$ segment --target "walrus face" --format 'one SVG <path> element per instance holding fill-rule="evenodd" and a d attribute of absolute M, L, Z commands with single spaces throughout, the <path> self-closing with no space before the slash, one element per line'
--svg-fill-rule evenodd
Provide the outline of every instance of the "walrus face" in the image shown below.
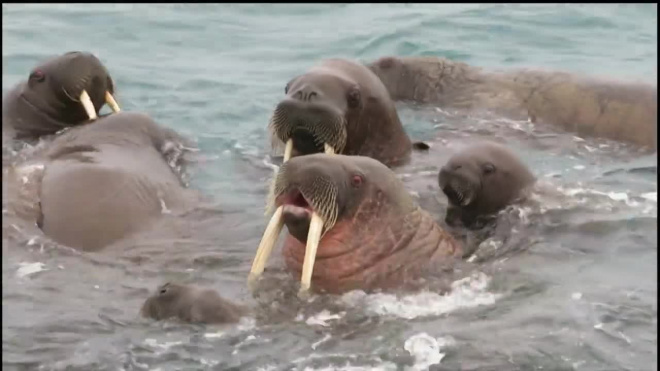
<path fill-rule="evenodd" d="M 469 224 L 470 219 L 496 213 L 523 194 L 520 192 L 534 182 L 535 178 L 526 166 L 520 161 L 516 155 L 507 148 L 496 143 L 488 142 L 483 142 L 471 146 L 454 155 L 440 171 L 438 178 L 438 184 L 448 199 L 451 207 L 460 214 L 460 219 Z M 448 213 L 446 221 L 449 223 L 450 218 Z"/>
<path fill-rule="evenodd" d="M 493 174 L 496 170 L 495 165 L 487 161 L 482 162 L 475 159 L 470 161 L 459 157 L 454 157 L 440 170 L 438 181 L 440 187 L 447 197 L 450 203 L 455 206 L 465 207 L 474 202 L 482 188 L 482 179 Z"/>
<path fill-rule="evenodd" d="M 357 115 L 362 107 L 362 98 L 359 86 L 353 82 L 334 74 L 327 74 L 322 71 L 313 71 L 295 78 L 286 85 L 285 92 L 288 96 L 277 105 L 270 120 L 269 127 L 280 140 L 287 144 L 284 157 L 285 162 L 292 156 L 326 152 L 343 153 L 348 139 L 349 120 Z"/>
<path fill-rule="evenodd" d="M 405 216 L 416 210 L 416 206 L 395 174 L 383 164 L 369 157 L 315 154 L 291 159 L 281 167 L 273 183 L 272 191 L 269 197 L 269 205 L 276 210 L 265 232 L 255 258 L 250 281 L 260 274 L 282 227 L 286 225 L 291 236 L 286 246 L 290 253 L 286 263 L 295 271 L 302 271 L 302 291 L 309 289 L 317 253 L 323 264 L 317 275 L 327 282 L 340 282 L 342 278 L 368 269 L 380 263 L 377 256 L 393 249 L 385 244 L 370 245 L 374 235 L 390 234 L 401 228 Z M 345 259 L 353 259 L 349 265 L 345 263 Z M 343 259 L 330 259 L 344 255 Z"/>
<path fill-rule="evenodd" d="M 92 54 L 80 52 L 70 52 L 51 59 L 37 66 L 31 71 L 25 89 L 21 95 L 29 104 L 50 118 L 62 123 L 72 126 L 88 120 L 96 119 L 99 111 L 106 102 L 115 113 L 121 110 L 113 97 L 115 88 L 112 80 L 108 72 L 101 62 Z"/>

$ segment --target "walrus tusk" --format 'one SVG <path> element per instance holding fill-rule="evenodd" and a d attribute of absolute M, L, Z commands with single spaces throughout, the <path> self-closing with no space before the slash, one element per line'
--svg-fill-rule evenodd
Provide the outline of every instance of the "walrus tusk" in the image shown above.
<path fill-rule="evenodd" d="M 112 95 L 108 90 L 107 92 L 106 90 L 105 97 L 106 102 L 113 112 L 118 113 L 116 112 L 120 112 L 120 108 L 118 104 Z"/>
<path fill-rule="evenodd" d="M 325 153 L 328 154 L 334 154 L 336 153 L 333 147 L 330 145 L 326 143 L 324 143 Z"/>
<path fill-rule="evenodd" d="M 94 120 L 97 119 L 97 116 L 95 108 L 86 90 L 83 90 L 80 96 L 80 101 L 89 117 L 90 120 Z"/>
<path fill-rule="evenodd" d="M 273 248 L 284 225 L 283 218 L 282 219 L 283 206 L 279 206 L 276 210 L 267 226 L 257 250 L 253 264 L 248 277 L 248 286 L 251 290 L 255 282 L 263 272 L 267 261 L 271 254 Z"/>
<path fill-rule="evenodd" d="M 284 162 L 288 161 L 291 157 L 293 148 L 293 141 L 292 139 L 288 139 L 285 149 L 283 161 Z"/>
<path fill-rule="evenodd" d="M 302 270 L 300 294 L 304 294 L 310 289 L 313 270 L 317 252 L 323 228 L 324 223 L 321 217 L 315 212 L 313 212 L 310 223 L 307 239 L 306 248 Z"/>

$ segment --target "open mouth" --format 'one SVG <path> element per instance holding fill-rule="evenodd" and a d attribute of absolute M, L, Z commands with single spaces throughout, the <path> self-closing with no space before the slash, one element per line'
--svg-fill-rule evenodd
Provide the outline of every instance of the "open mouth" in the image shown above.
<path fill-rule="evenodd" d="M 445 194 L 450 202 L 455 205 L 462 206 L 467 206 L 471 201 L 471 197 L 466 196 L 465 192 L 462 192 L 455 188 L 450 185 L 447 185 L 442 189 Z"/>
<path fill-rule="evenodd" d="M 295 151 L 297 156 L 302 155 L 306 155 L 324 152 L 324 147 L 320 140 L 317 140 L 312 133 L 307 130 L 303 128 L 297 128 L 292 134 L 290 139 L 293 141 L 293 148 Z"/>
<path fill-rule="evenodd" d="M 301 293 L 307 292 L 311 286 L 312 273 L 325 222 L 319 213 L 313 209 L 310 203 L 298 189 L 291 189 L 277 196 L 275 200 L 276 209 L 267 226 L 256 253 L 248 279 L 248 284 L 251 289 L 258 277 L 262 274 L 268 259 L 283 227 L 286 222 L 291 234 L 299 240 L 306 243 L 304 260 L 302 268 L 301 287 Z"/>

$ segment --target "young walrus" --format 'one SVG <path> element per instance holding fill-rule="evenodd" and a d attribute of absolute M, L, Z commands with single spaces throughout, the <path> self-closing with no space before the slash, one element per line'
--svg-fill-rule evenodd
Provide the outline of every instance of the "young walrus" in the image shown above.
<path fill-rule="evenodd" d="M 527 166 L 511 150 L 504 146 L 493 142 L 480 142 L 467 147 L 453 155 L 441 169 L 438 176 L 438 184 L 443 193 L 447 196 L 449 203 L 445 220 L 448 225 L 455 226 L 459 220 L 465 227 L 478 228 L 485 222 L 493 218 L 496 213 L 525 196 L 527 190 L 535 183 L 536 179 Z"/>
<path fill-rule="evenodd" d="M 208 324 L 235 323 L 248 312 L 248 308 L 233 303 L 222 297 L 214 290 L 191 285 L 185 285 L 168 282 L 159 287 L 156 292 L 145 301 L 140 311 L 143 317 L 158 320 L 163 320 L 174 318 L 187 323 L 203 323 Z"/>

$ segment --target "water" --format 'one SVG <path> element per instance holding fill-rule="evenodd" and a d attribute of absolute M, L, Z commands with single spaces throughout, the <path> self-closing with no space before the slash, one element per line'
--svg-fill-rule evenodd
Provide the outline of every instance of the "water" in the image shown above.
<path fill-rule="evenodd" d="M 446 204 L 435 184 L 436 172 L 452 151 L 476 138 L 494 138 L 517 150 L 551 192 L 539 192 L 530 204 L 507 211 L 499 231 L 479 247 L 473 275 L 456 283 L 446 297 L 428 291 L 400 296 L 354 292 L 338 297 L 315 297 L 312 303 L 301 303 L 290 294 L 292 281 L 281 269 L 281 258 L 271 262 L 272 291 L 254 299 L 244 283 L 265 222 L 263 211 L 268 176 L 266 123 L 288 80 L 324 57 L 346 57 L 368 62 L 384 55 L 438 55 L 489 68 L 540 67 L 655 82 L 657 74 L 657 5 L 337 5 L 84 5 L 3 5 L 3 94 L 40 60 L 71 50 L 93 51 L 104 62 L 115 79 L 122 109 L 147 112 L 161 123 L 195 139 L 201 151 L 191 172 L 191 186 L 212 198 L 181 227 L 179 239 L 156 234 L 124 253 L 81 254 L 53 244 L 10 212 L 3 188 L 3 369 L 104 370 L 244 369 L 249 370 L 422 370 L 430 367 L 441 370 L 657 370 L 657 159 L 616 143 L 580 138 L 548 128 L 508 120 L 399 104 L 399 113 L 410 136 L 432 143 L 431 154 L 415 156 L 412 164 L 397 171 L 425 207 L 440 216 Z M 232 326 L 196 326 L 141 320 L 136 315 L 143 300 L 159 284 L 172 279 L 215 288 L 225 297 L 257 308 L 257 315 Z"/>

